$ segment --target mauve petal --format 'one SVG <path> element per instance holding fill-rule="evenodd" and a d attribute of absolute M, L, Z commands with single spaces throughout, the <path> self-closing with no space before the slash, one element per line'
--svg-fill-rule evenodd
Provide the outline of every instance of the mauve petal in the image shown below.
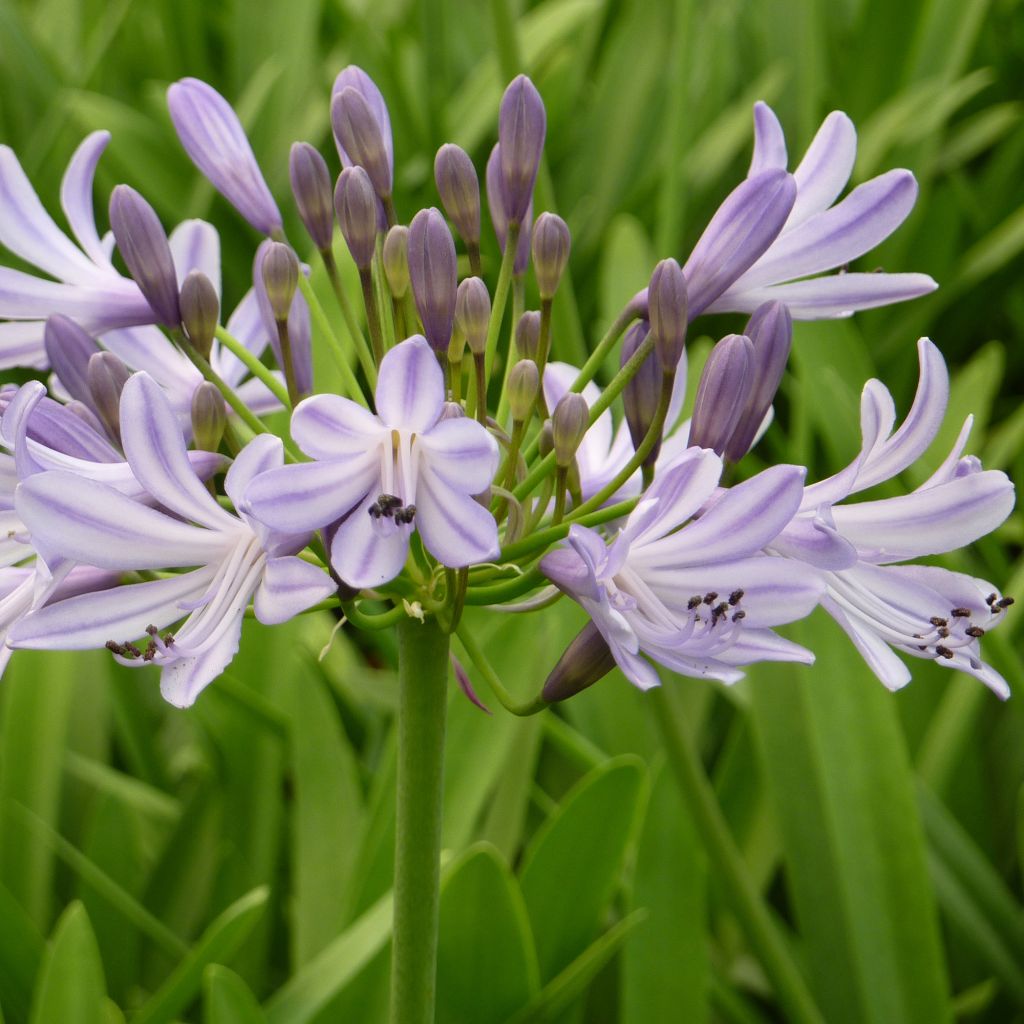
<path fill-rule="evenodd" d="M 605 410 L 589 428 L 577 452 L 577 458 L 580 468 L 581 480 L 591 477 L 602 470 L 607 462 L 614 431 L 613 418 L 610 410 Z M 555 361 L 547 364 L 544 369 L 543 391 L 548 409 L 553 410 L 564 395 L 568 393 L 580 370 L 569 364 Z M 593 381 L 589 381 L 581 392 L 589 407 L 593 406 L 601 397 L 601 390 Z"/>
<path fill-rule="evenodd" d="M 754 289 L 730 289 L 704 311 L 709 313 L 732 312 L 752 313 L 764 302 L 777 301 L 787 305 L 794 320 L 829 319 L 847 317 L 858 311 L 909 300 L 933 292 L 939 285 L 928 275 L 916 273 L 844 273 Z"/>
<path fill-rule="evenodd" d="M 43 270 L 55 278 L 77 284 L 94 284 L 105 276 L 68 238 L 57 226 L 43 206 L 14 153 L 8 146 L 0 146 L 0 243 L 26 262 Z"/>
<path fill-rule="evenodd" d="M 376 495 L 370 495 L 338 528 L 332 541 L 330 557 L 333 568 L 346 583 L 357 589 L 379 586 L 393 579 L 402 571 L 408 554 L 410 529 L 406 527 L 395 527 L 387 531 L 380 529 L 368 513 L 369 506 L 376 500 Z"/>
<path fill-rule="evenodd" d="M 234 529 L 238 522 L 220 507 L 200 481 L 187 457 L 185 444 L 179 423 L 162 389 L 148 374 L 139 372 L 131 376 L 124 385 L 120 401 L 121 431 L 126 458 L 140 484 L 156 501 L 185 518 L 215 530 Z"/>
<path fill-rule="evenodd" d="M 209 279 L 218 295 L 221 296 L 221 262 L 219 234 L 213 225 L 198 219 L 191 219 L 181 222 L 171 233 L 168 240 L 174 262 L 177 280 L 180 288 L 189 273 L 194 270 L 200 271 Z"/>
<path fill-rule="evenodd" d="M 108 331 L 100 339 L 104 348 L 113 353 L 132 369 L 144 370 L 169 392 L 175 396 L 187 396 L 190 403 L 192 393 L 202 378 L 201 374 L 156 326 L 138 326 Z"/>
<path fill-rule="evenodd" d="M 814 215 L 828 208 L 840 194 L 850 178 L 855 163 L 857 140 L 855 127 L 849 117 L 841 111 L 832 111 L 823 122 L 794 173 L 798 189 L 797 198 L 784 231 L 788 231 Z"/>
<path fill-rule="evenodd" d="M 941 596 L 940 609 L 945 604 L 950 609 L 957 607 L 966 607 L 977 617 L 987 621 L 992 613 L 986 598 L 993 593 L 999 594 L 998 588 L 986 580 L 937 566 L 936 565 L 894 565 L 884 567 L 884 579 L 889 580 L 910 580 L 916 585 L 928 588 Z"/>
<path fill-rule="evenodd" d="M 456 568 L 496 558 L 500 550 L 496 523 L 490 511 L 463 492 L 450 486 L 428 466 L 421 471 L 418 481 L 415 526 L 427 550 L 445 566 Z"/>
<path fill-rule="evenodd" d="M 211 566 L 164 579 L 116 587 L 97 592 L 84 594 L 49 604 L 28 616 L 12 628 L 8 641 L 14 646 L 33 649 L 74 650 L 103 647 L 109 639 L 120 643 L 138 639 L 150 624 L 162 629 L 185 616 L 182 606 L 200 597 L 213 579 L 214 570 Z"/>
<path fill-rule="evenodd" d="M 332 98 L 348 87 L 356 89 L 367 103 L 374 118 L 380 128 L 386 151 L 389 165 L 393 169 L 394 160 L 392 130 L 388 109 L 382 93 L 373 80 L 365 71 L 356 65 L 349 65 L 338 74 L 332 87 Z M 353 162 L 335 139 L 343 165 L 350 166 Z"/>
<path fill-rule="evenodd" d="M 96 227 L 93 200 L 93 191 L 96 166 L 110 140 L 110 133 L 106 131 L 95 131 L 86 137 L 75 151 L 62 179 L 61 190 L 61 206 L 73 233 L 87 256 L 102 269 L 111 267 L 109 255 L 102 245 Z"/>
<path fill-rule="evenodd" d="M 747 177 L 752 177 L 764 171 L 780 169 L 786 171 L 788 158 L 784 133 L 776 115 L 766 103 L 759 101 L 754 106 L 754 146 L 752 158 Z"/>
<path fill-rule="evenodd" d="M 281 410 L 283 406 L 279 398 L 258 378 L 252 378 L 234 386 L 235 393 L 248 408 L 257 416 L 261 416 Z M 272 371 L 281 386 L 285 386 L 283 375 L 278 371 Z"/>
<path fill-rule="evenodd" d="M 181 143 L 197 167 L 256 230 L 268 235 L 282 226 L 281 216 L 256 161 L 249 141 L 235 112 L 223 97 L 209 85 L 195 78 L 185 78 L 171 85 L 167 92 L 168 109 Z"/>
<path fill-rule="evenodd" d="M 562 591 L 572 596 L 584 594 L 594 597 L 594 587 L 593 576 L 590 568 L 573 547 L 567 546 L 554 549 L 543 556 L 539 564 L 540 571 Z M 571 530 L 586 529 L 574 525 Z"/>
<path fill-rule="evenodd" d="M 239 613 L 233 617 L 230 623 L 213 644 L 196 656 L 183 658 L 165 665 L 162 669 L 160 687 L 162 697 L 174 706 L 184 708 L 192 705 L 202 690 L 222 673 L 237 652 L 240 643 L 243 615 Z"/>
<path fill-rule="evenodd" d="M 1003 472 L 986 471 L 923 490 L 896 497 L 837 507 L 833 510 L 836 525 L 842 535 L 856 545 L 863 560 L 882 563 L 899 561 L 956 550 L 991 532 L 1005 520 L 1013 509 L 1015 498 L 1013 484 Z"/>
<path fill-rule="evenodd" d="M 82 285 L 45 280 L 7 267 L 0 267 L 0 317 L 20 319 L 43 319 L 55 313 L 62 313 L 76 320 L 87 331 L 93 332 L 153 322 L 154 314 L 134 281 L 114 276 L 101 282 Z"/>
<path fill-rule="evenodd" d="M 16 491 L 15 508 L 31 532 L 33 544 L 47 563 L 52 565 L 56 558 L 66 558 L 98 567 L 118 570 L 157 569 L 202 565 L 222 557 L 226 543 L 222 534 L 189 525 L 138 503 L 106 485 L 67 472 L 53 471 L 38 474 L 21 483 Z"/>
<path fill-rule="evenodd" d="M 47 320 L 44 335 L 44 343 L 50 364 L 60 386 L 64 388 L 67 396 L 92 406 L 92 394 L 88 383 L 87 370 L 89 359 L 100 350 L 98 343 L 73 321 L 58 315 Z"/>
<path fill-rule="evenodd" d="M 254 598 L 254 609 L 256 617 L 262 624 L 273 625 L 287 621 L 314 605 L 332 596 L 338 587 L 328 574 L 321 569 L 296 557 L 286 556 L 268 559 L 261 581 Z"/>
<path fill-rule="evenodd" d="M 760 661 L 777 661 L 811 665 L 815 660 L 814 654 L 805 648 L 776 634 L 769 629 L 755 629 L 745 628 L 739 638 L 727 648 L 718 654 L 717 658 L 727 665 L 747 665 Z"/>
<path fill-rule="evenodd" d="M 279 468 L 283 465 L 283 442 L 279 437 L 269 434 L 261 434 L 251 440 L 236 456 L 225 478 L 224 485 L 225 492 L 238 510 L 243 506 L 248 485 L 254 478 L 262 473 Z"/>
<path fill-rule="evenodd" d="M 822 515 L 795 517 L 771 543 L 771 550 L 787 558 L 796 559 L 822 569 L 837 570 L 849 568 L 857 563 L 859 556 L 856 547 L 841 536 L 831 521 L 827 521 Z"/>
<path fill-rule="evenodd" d="M 290 465 L 263 473 L 255 478 L 246 490 L 244 505 L 248 512 L 271 529 L 287 533 L 300 533 L 321 528 L 339 519 L 362 501 L 379 482 L 379 461 L 370 454 L 344 461 L 318 462 Z"/>
<path fill-rule="evenodd" d="M 304 453 L 316 459 L 329 460 L 350 458 L 368 451 L 382 441 L 387 431 L 378 418 L 360 405 L 348 399 L 333 394 L 321 394 L 305 399 L 296 406 L 291 423 L 292 437 Z"/>
<path fill-rule="evenodd" d="M 845 609 L 827 596 L 822 601 L 822 606 L 848 635 L 855 647 L 871 670 L 887 689 L 894 691 L 903 687 L 911 681 L 911 673 L 904 663 L 880 637 L 857 617 L 848 613 Z"/>
<path fill-rule="evenodd" d="M 485 490 L 492 482 L 498 467 L 499 453 L 497 442 L 477 421 L 464 417 L 439 422 L 418 440 L 422 459 L 427 463 L 430 472 L 452 488 L 468 494 L 476 494 Z"/>
<path fill-rule="evenodd" d="M 26 367 L 43 370 L 49 365 L 44 345 L 45 320 L 31 320 L 0 323 L 0 371 L 18 367 Z"/>
<path fill-rule="evenodd" d="M 227 320 L 226 331 L 255 356 L 261 357 L 270 341 L 260 310 L 255 291 L 251 287 Z M 245 379 L 249 372 L 248 368 L 231 352 L 225 348 L 215 338 L 211 353 L 211 364 L 224 380 L 235 387 Z"/>
<path fill-rule="evenodd" d="M 386 427 L 423 433 L 433 427 L 440 415 L 444 400 L 444 382 L 443 373 L 435 355 L 424 337 L 415 334 L 389 351 L 381 362 L 376 390 L 376 411 Z"/>

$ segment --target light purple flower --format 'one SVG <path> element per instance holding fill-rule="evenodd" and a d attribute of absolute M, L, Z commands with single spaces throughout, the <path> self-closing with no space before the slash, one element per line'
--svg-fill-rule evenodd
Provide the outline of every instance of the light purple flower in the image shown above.
<path fill-rule="evenodd" d="M 11 629 L 8 642 L 15 647 L 73 650 L 111 645 L 126 665 L 157 664 L 162 667 L 161 690 L 167 701 L 187 707 L 210 681 L 220 674 L 237 651 L 244 612 L 252 598 L 257 619 L 269 625 L 285 621 L 333 593 L 336 587 L 325 572 L 293 555 L 309 537 L 270 530 L 240 510 L 238 516 L 224 510 L 206 490 L 190 464 L 177 420 L 158 383 L 141 372 L 128 380 L 122 394 L 122 432 L 129 466 L 148 496 L 168 511 L 161 511 L 132 500 L 111 486 L 65 471 L 40 472 L 18 485 L 14 508 L 28 528 L 34 546 L 49 567 L 69 560 L 112 572 L 188 568 L 192 571 L 54 602 L 24 618 Z M 247 484 L 257 475 L 282 465 L 283 449 L 279 438 L 261 434 L 242 450 L 225 478 L 225 490 L 238 507 Z M 130 641 L 147 633 L 151 639 L 141 658 Z M 171 638 L 159 632 L 180 619 L 185 620 Z"/>
<path fill-rule="evenodd" d="M 208 84 L 194 78 L 185 78 L 171 85 L 167 94 L 168 109 L 177 134 L 190 158 L 215 187 L 257 231 L 269 235 L 282 227 L 281 215 L 257 163 L 248 139 L 236 113 L 224 98 Z"/>
<path fill-rule="evenodd" d="M 763 254 L 707 307 L 707 312 L 753 311 L 764 302 L 775 300 L 786 303 L 795 319 L 819 319 L 851 315 L 854 311 L 906 300 L 934 291 L 935 282 L 925 274 L 843 273 L 822 277 L 813 276 L 841 267 L 876 247 L 899 227 L 913 208 L 918 186 L 910 170 L 891 170 L 860 185 L 839 202 L 835 202 L 851 176 L 856 153 L 856 130 L 847 115 L 836 110 L 826 118 L 793 175 L 798 191 L 782 230 Z M 748 180 L 787 168 L 787 152 L 783 133 L 775 113 L 763 102 L 754 108 L 755 144 Z"/>
<path fill-rule="evenodd" d="M 937 471 L 910 494 L 851 504 L 845 499 L 896 476 L 920 458 L 935 438 L 945 414 L 949 390 L 948 374 L 940 352 L 927 338 L 917 344 L 921 368 L 919 386 L 910 412 L 896 431 L 894 400 L 881 382 L 872 379 L 863 390 L 861 408 L 862 448 L 856 459 L 840 473 L 806 488 L 798 514 L 771 546 L 774 551 L 821 567 L 828 587 L 822 605 L 846 631 L 875 674 L 891 690 L 910 682 L 910 671 L 894 650 L 973 674 L 1003 698 L 1010 692 L 1004 679 L 981 660 L 979 638 L 1004 618 L 1007 602 L 990 583 L 936 566 L 897 564 L 962 548 L 1000 526 L 1014 506 L 1014 486 L 1003 472 L 983 470 L 975 456 L 961 457 L 973 420 L 969 416 L 955 444 Z"/>
<path fill-rule="evenodd" d="M 44 277 L 4 267 L 0 268 L 0 322 L 0 343 L 0 368 L 19 366 L 45 367 L 47 363 L 43 341 L 45 318 L 58 313 L 68 316 L 94 334 L 112 328 L 154 322 L 155 315 L 135 282 L 119 273 L 111 263 L 112 235 L 101 241 L 95 226 L 92 193 L 96 165 L 111 136 L 100 130 L 89 135 L 76 150 L 62 179 L 61 202 L 75 241 L 62 231 L 47 213 L 10 147 L 0 146 L 0 243 L 21 259 L 50 276 Z"/>
<path fill-rule="evenodd" d="M 488 510 L 471 497 L 489 487 L 498 465 L 498 445 L 486 430 L 468 417 L 442 418 L 445 394 L 442 370 L 424 337 L 416 335 L 389 351 L 380 365 L 376 394 L 377 416 L 350 400 L 334 395 L 316 395 L 298 404 L 292 417 L 291 432 L 295 441 L 315 462 L 283 467 L 255 478 L 245 496 L 252 514 L 274 529 L 296 531 L 319 529 L 344 518 L 333 535 L 330 561 L 342 579 L 357 589 L 384 584 L 400 573 L 407 557 L 411 532 L 416 528 L 427 550 L 445 566 L 460 567 L 495 557 L 499 549 L 496 523 Z"/>
<path fill-rule="evenodd" d="M 645 689 L 660 683 L 651 661 L 682 674 L 731 682 L 743 677 L 739 666 L 762 660 L 813 662 L 811 653 L 775 634 L 771 627 L 802 618 L 816 606 L 825 587 L 818 572 L 795 561 L 765 555 L 762 549 L 784 528 L 800 503 L 804 470 L 795 466 L 776 466 L 722 493 L 716 490 L 722 470 L 722 460 L 710 450 L 691 448 L 660 474 L 609 545 L 598 531 L 573 524 L 566 546 L 543 557 L 540 570 L 588 612 L 620 668 L 633 683 Z"/>

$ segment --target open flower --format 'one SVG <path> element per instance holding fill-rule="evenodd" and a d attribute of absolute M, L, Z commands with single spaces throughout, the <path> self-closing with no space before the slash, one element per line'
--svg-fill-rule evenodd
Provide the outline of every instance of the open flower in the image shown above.
<path fill-rule="evenodd" d="M 588 612 L 621 670 L 641 689 L 659 684 L 658 674 L 647 659 L 683 674 L 732 682 L 743 676 L 738 666 L 762 660 L 814 661 L 811 653 L 773 633 L 771 627 L 807 616 L 825 589 L 818 573 L 796 562 L 766 555 L 761 550 L 784 528 L 799 506 L 804 470 L 796 466 L 776 466 L 724 492 L 716 492 L 723 463 L 711 450 L 691 448 L 660 474 L 609 545 L 596 530 L 573 525 L 566 546 L 543 557 L 540 570 Z"/>
<path fill-rule="evenodd" d="M 13 626 L 7 640 L 13 648 L 80 649 L 107 646 L 127 665 L 162 665 L 161 691 L 169 702 L 184 707 L 231 661 L 238 647 L 244 611 L 252 599 L 257 619 L 268 624 L 283 622 L 335 592 L 335 585 L 323 570 L 291 554 L 303 547 L 309 535 L 281 534 L 241 513 L 235 516 L 218 505 L 190 465 L 177 420 L 160 387 L 147 374 L 139 373 L 127 380 L 121 398 L 122 435 L 129 466 L 148 496 L 168 511 L 148 507 L 108 485 L 64 470 L 36 473 L 17 488 L 14 508 L 29 530 L 32 544 L 50 568 L 70 561 L 114 572 L 187 568 L 191 571 L 56 601 L 27 616 Z M 253 476 L 281 465 L 283 449 L 279 438 L 261 434 L 242 450 L 225 478 L 225 491 L 237 504 Z M 184 622 L 174 635 L 159 632 L 182 618 Z M 140 649 L 131 641 L 148 633 L 148 645 Z"/>
<path fill-rule="evenodd" d="M 427 550 L 446 566 L 459 567 L 495 557 L 499 549 L 496 523 L 491 513 L 471 496 L 488 489 L 498 465 L 498 446 L 486 429 L 464 417 L 441 419 L 445 395 L 443 373 L 426 339 L 418 334 L 390 350 L 381 362 L 376 391 L 377 416 L 351 401 L 334 395 L 316 395 L 298 404 L 292 417 L 291 434 L 301 449 L 317 461 L 280 468 L 255 478 L 245 496 L 253 515 L 272 528 L 293 532 L 318 529 L 342 519 L 331 542 L 331 564 L 346 583 L 358 588 L 376 586 L 396 577 L 405 563 L 412 531 L 417 530 Z"/>
<path fill-rule="evenodd" d="M 981 660 L 979 639 L 1002 620 L 1010 602 L 990 583 L 936 566 L 897 564 L 962 548 L 998 527 L 1014 506 L 1014 486 L 1002 471 L 984 471 L 976 457 L 961 457 L 973 420 L 969 416 L 952 450 L 932 476 L 910 494 L 849 504 L 848 497 L 891 479 L 915 462 L 932 443 L 943 421 L 949 394 L 948 374 L 940 352 L 927 338 L 919 340 L 920 378 L 913 406 L 901 426 L 894 432 L 895 408 L 891 395 L 880 381 L 872 380 L 864 388 L 861 405 L 862 448 L 855 461 L 834 476 L 806 488 L 799 513 L 772 545 L 773 550 L 823 568 L 828 589 L 821 603 L 842 627 L 880 680 L 892 690 L 909 683 L 911 672 L 894 651 L 930 659 L 976 676 L 1001 697 L 1010 691 L 1001 675 Z"/>

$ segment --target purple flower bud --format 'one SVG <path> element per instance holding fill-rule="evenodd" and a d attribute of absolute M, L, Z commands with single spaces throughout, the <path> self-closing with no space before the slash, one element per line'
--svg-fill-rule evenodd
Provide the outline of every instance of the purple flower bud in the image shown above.
<path fill-rule="evenodd" d="M 333 95 L 331 106 L 332 125 L 339 152 L 346 167 L 359 166 L 364 168 L 377 194 L 383 199 L 390 197 L 392 190 L 392 162 L 390 150 L 379 121 L 363 93 L 349 85 Z"/>
<path fill-rule="evenodd" d="M 507 200 L 503 182 L 501 168 L 500 147 L 495 145 L 488 160 L 486 171 L 486 185 L 491 218 L 501 250 L 505 251 L 508 232 Z M 514 259 L 513 271 L 516 276 L 523 274 L 528 266 L 530 253 L 532 214 L 532 202 L 520 226 L 520 232 Z"/>
<path fill-rule="evenodd" d="M 384 240 L 382 258 L 384 272 L 392 296 L 397 299 L 403 298 L 409 289 L 408 242 L 409 229 L 403 225 L 395 225 L 388 232 Z"/>
<path fill-rule="evenodd" d="M 490 296 L 485 283 L 480 278 L 471 277 L 464 280 L 458 285 L 455 316 L 459 332 L 464 336 L 473 355 L 482 355 L 485 351 L 491 308 Z"/>
<path fill-rule="evenodd" d="M 515 328 L 515 342 L 516 350 L 522 357 L 535 360 L 539 357 L 541 317 L 538 311 L 526 311 L 521 316 Z"/>
<path fill-rule="evenodd" d="M 223 438 L 227 423 L 225 401 L 218 388 L 209 381 L 204 380 L 198 385 L 193 393 L 191 405 L 191 421 L 194 441 L 196 449 L 206 451 L 217 451 Z"/>
<path fill-rule="evenodd" d="M 444 218 L 436 208 L 419 211 L 410 225 L 408 249 L 410 280 L 415 303 L 424 328 L 424 333 L 435 352 L 445 353 L 451 337 L 457 297 L 457 263 L 454 241 Z"/>
<path fill-rule="evenodd" d="M 209 85 L 195 78 L 185 78 L 171 85 L 167 95 L 169 112 L 180 141 L 191 159 L 216 188 L 258 232 L 269 235 L 282 226 L 281 216 L 257 163 L 248 139 L 235 112 L 223 97 Z"/>
<path fill-rule="evenodd" d="M 338 74 L 332 88 L 332 99 L 346 88 L 352 88 L 361 95 L 366 102 L 375 121 L 386 152 L 389 170 L 393 170 L 393 144 L 391 124 L 386 103 L 381 92 L 370 76 L 357 65 L 349 65 Z M 336 136 L 336 142 L 340 158 L 345 166 L 349 166 L 360 161 L 350 158 Z"/>
<path fill-rule="evenodd" d="M 657 265 L 651 277 L 648 292 L 648 312 L 651 332 L 655 340 L 655 350 L 658 354 L 662 368 L 674 373 L 684 350 L 687 327 L 687 285 L 679 264 L 673 259 L 665 259 Z"/>
<path fill-rule="evenodd" d="M 736 463 L 749 450 L 774 399 L 787 363 L 792 342 L 792 319 L 788 308 L 780 302 L 769 302 L 760 306 L 751 317 L 745 329 L 745 335 L 750 338 L 753 348 L 752 384 L 747 402 L 724 452 L 727 459 Z"/>
<path fill-rule="evenodd" d="M 331 248 L 334 224 L 334 212 L 330 173 L 325 160 L 317 149 L 305 142 L 296 142 L 291 147 L 289 163 L 290 183 L 300 218 L 319 252 L 327 252 Z"/>
<path fill-rule="evenodd" d="M 261 269 L 262 279 L 266 295 L 275 320 L 279 322 L 287 322 L 298 284 L 298 277 L 300 270 L 298 260 L 293 250 L 286 243 L 270 242 L 266 250 Z"/>
<path fill-rule="evenodd" d="M 466 151 L 453 144 L 445 144 L 437 152 L 434 166 L 435 180 L 444 210 L 467 245 L 479 245 L 481 222 L 480 191 L 478 177 L 474 166 Z"/>
<path fill-rule="evenodd" d="M 194 348 L 208 360 L 219 321 L 220 305 L 217 293 L 212 283 L 207 276 L 200 271 L 194 269 L 186 277 L 181 287 L 180 304 L 182 324 Z"/>
<path fill-rule="evenodd" d="M 570 392 L 562 396 L 552 413 L 552 437 L 557 465 L 566 469 L 573 461 L 577 450 L 589 427 L 589 407 L 585 399 L 581 394 Z"/>
<path fill-rule="evenodd" d="M 112 352 L 97 352 L 90 358 L 87 368 L 87 381 L 91 398 L 91 404 L 108 435 L 120 446 L 121 439 L 119 405 L 121 392 L 131 373 L 127 366 Z"/>
<path fill-rule="evenodd" d="M 126 185 L 118 185 L 111 195 L 109 212 L 111 228 L 119 250 L 130 273 L 159 321 L 169 327 L 176 327 L 180 324 L 179 295 L 175 267 L 166 235 L 154 210 L 138 192 Z"/>
<path fill-rule="evenodd" d="M 713 449 L 720 455 L 724 452 L 748 399 L 753 382 L 754 349 L 749 338 L 742 335 L 728 335 L 719 341 L 712 350 L 702 373 L 697 392 L 689 437 L 689 445 Z"/>
<path fill-rule="evenodd" d="M 652 424 L 659 402 L 663 381 L 663 371 L 656 349 L 645 359 L 636 375 L 626 385 L 623 392 L 625 414 L 634 450 L 640 447 Z M 646 339 L 650 329 L 646 320 L 639 320 L 630 327 L 622 343 L 621 362 L 624 366 Z M 660 438 L 645 463 L 653 464 L 660 450 Z"/>
<path fill-rule="evenodd" d="M 293 367 L 297 387 L 300 393 L 307 394 L 312 391 L 312 369 L 311 332 L 309 308 L 300 290 L 295 289 L 287 320 Z M 265 239 L 257 249 L 253 264 L 253 287 L 265 335 L 269 338 L 278 366 L 283 368 L 283 354 L 281 350 L 275 313 L 270 301 L 264 279 L 264 262 L 274 243 Z"/>
<path fill-rule="evenodd" d="M 615 661 L 608 645 L 594 623 L 590 621 L 572 641 L 549 676 L 542 690 L 543 699 L 549 702 L 561 701 L 573 696 L 595 683 L 615 667 Z"/>
<path fill-rule="evenodd" d="M 498 132 L 504 193 L 507 200 L 506 213 L 510 223 L 524 222 L 532 197 L 544 143 L 546 127 L 546 117 L 543 102 L 533 83 L 524 75 L 519 75 L 508 86 L 501 101 Z"/>
<path fill-rule="evenodd" d="M 72 397 L 87 404 L 92 401 L 87 379 L 87 369 L 90 357 L 100 351 L 96 341 L 76 323 L 66 316 L 58 314 L 48 318 L 44 331 L 44 345 L 50 365 L 63 387 Z"/>
<path fill-rule="evenodd" d="M 562 218 L 550 212 L 544 212 L 537 219 L 532 228 L 532 250 L 534 269 L 541 300 L 549 300 L 554 296 L 567 265 L 570 252 L 571 239 L 568 227 Z"/>
<path fill-rule="evenodd" d="M 370 269 L 375 249 L 377 228 L 377 197 L 369 177 L 362 167 L 355 166 L 344 169 L 338 179 L 334 195 L 334 203 L 339 224 L 354 262 L 361 271 Z"/>
<path fill-rule="evenodd" d="M 513 421 L 522 422 L 529 418 L 536 402 L 540 387 L 539 369 L 533 359 L 522 359 L 513 366 L 510 372 L 508 382 L 509 406 Z"/>

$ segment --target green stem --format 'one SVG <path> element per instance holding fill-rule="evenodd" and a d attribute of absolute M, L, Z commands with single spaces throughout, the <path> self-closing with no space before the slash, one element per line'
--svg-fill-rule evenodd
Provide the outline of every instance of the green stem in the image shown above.
<path fill-rule="evenodd" d="M 552 299 L 544 299 L 541 303 L 541 314 L 537 363 L 539 378 L 542 383 L 544 379 L 544 373 L 549 357 L 551 323 L 552 313 Z M 538 390 L 537 405 L 539 416 L 542 422 L 548 417 L 549 412 L 544 394 L 543 386 Z"/>
<path fill-rule="evenodd" d="M 486 658 L 469 629 L 458 628 L 457 635 L 467 655 L 486 682 L 502 706 L 512 714 L 522 717 L 533 715 L 547 708 L 549 704 L 539 695 L 531 700 L 523 701 L 516 701 L 502 683 L 497 674 Z"/>
<path fill-rule="evenodd" d="M 291 404 L 287 391 L 278 378 L 248 349 L 222 327 L 218 326 L 216 330 L 216 336 L 223 346 L 234 355 L 243 363 L 253 376 L 261 380 L 285 408 L 290 408 Z"/>
<path fill-rule="evenodd" d="M 290 336 L 286 319 L 276 321 L 282 366 L 285 377 L 290 406 L 294 407 L 300 399 L 293 360 Z"/>
<path fill-rule="evenodd" d="M 398 624 L 399 670 L 398 747 L 393 941 L 391 977 L 391 1024 L 433 1024 L 435 1003 L 439 894 L 439 870 L 443 793 L 443 764 L 447 693 L 449 639 L 434 617 L 423 623 L 408 618 Z"/>
<path fill-rule="evenodd" d="M 304 274 L 299 274 L 299 287 L 305 298 L 318 333 L 325 341 L 343 378 L 343 383 L 350 397 L 358 401 L 362 401 L 362 391 L 339 340 L 335 334 L 309 280 Z M 375 376 L 370 380 L 375 383 Z"/>
<path fill-rule="evenodd" d="M 384 346 L 383 335 L 372 275 L 371 271 L 360 269 L 360 278 L 374 357 L 378 367 L 382 361 L 385 351 Z"/>
<path fill-rule="evenodd" d="M 654 710 L 654 717 L 663 738 L 666 755 L 682 796 L 688 807 L 712 865 L 721 875 L 727 897 L 754 951 L 774 985 L 786 1019 L 797 1024 L 825 1024 L 803 979 L 752 880 L 722 812 L 692 739 L 668 687 L 651 690 L 648 696 Z"/>
<path fill-rule="evenodd" d="M 352 341 L 355 346 L 360 363 L 371 387 L 376 385 L 376 368 L 365 337 L 357 322 L 339 273 L 333 254 L 329 251 L 323 251 L 321 255 L 339 307 Z"/>
<path fill-rule="evenodd" d="M 490 379 L 496 353 L 498 337 L 507 301 L 520 229 L 519 224 L 510 224 L 508 228 L 505 247 L 495 291 L 488 328 L 485 351 L 486 380 Z M 486 394 L 483 399 L 486 406 Z"/>
<path fill-rule="evenodd" d="M 505 364 L 496 420 L 498 424 L 504 426 L 509 410 L 509 403 L 508 384 L 511 371 L 515 363 L 521 356 L 514 344 L 515 331 L 525 307 L 525 285 L 522 275 L 513 275 L 512 282 L 512 308 L 510 340 L 508 354 Z"/>

